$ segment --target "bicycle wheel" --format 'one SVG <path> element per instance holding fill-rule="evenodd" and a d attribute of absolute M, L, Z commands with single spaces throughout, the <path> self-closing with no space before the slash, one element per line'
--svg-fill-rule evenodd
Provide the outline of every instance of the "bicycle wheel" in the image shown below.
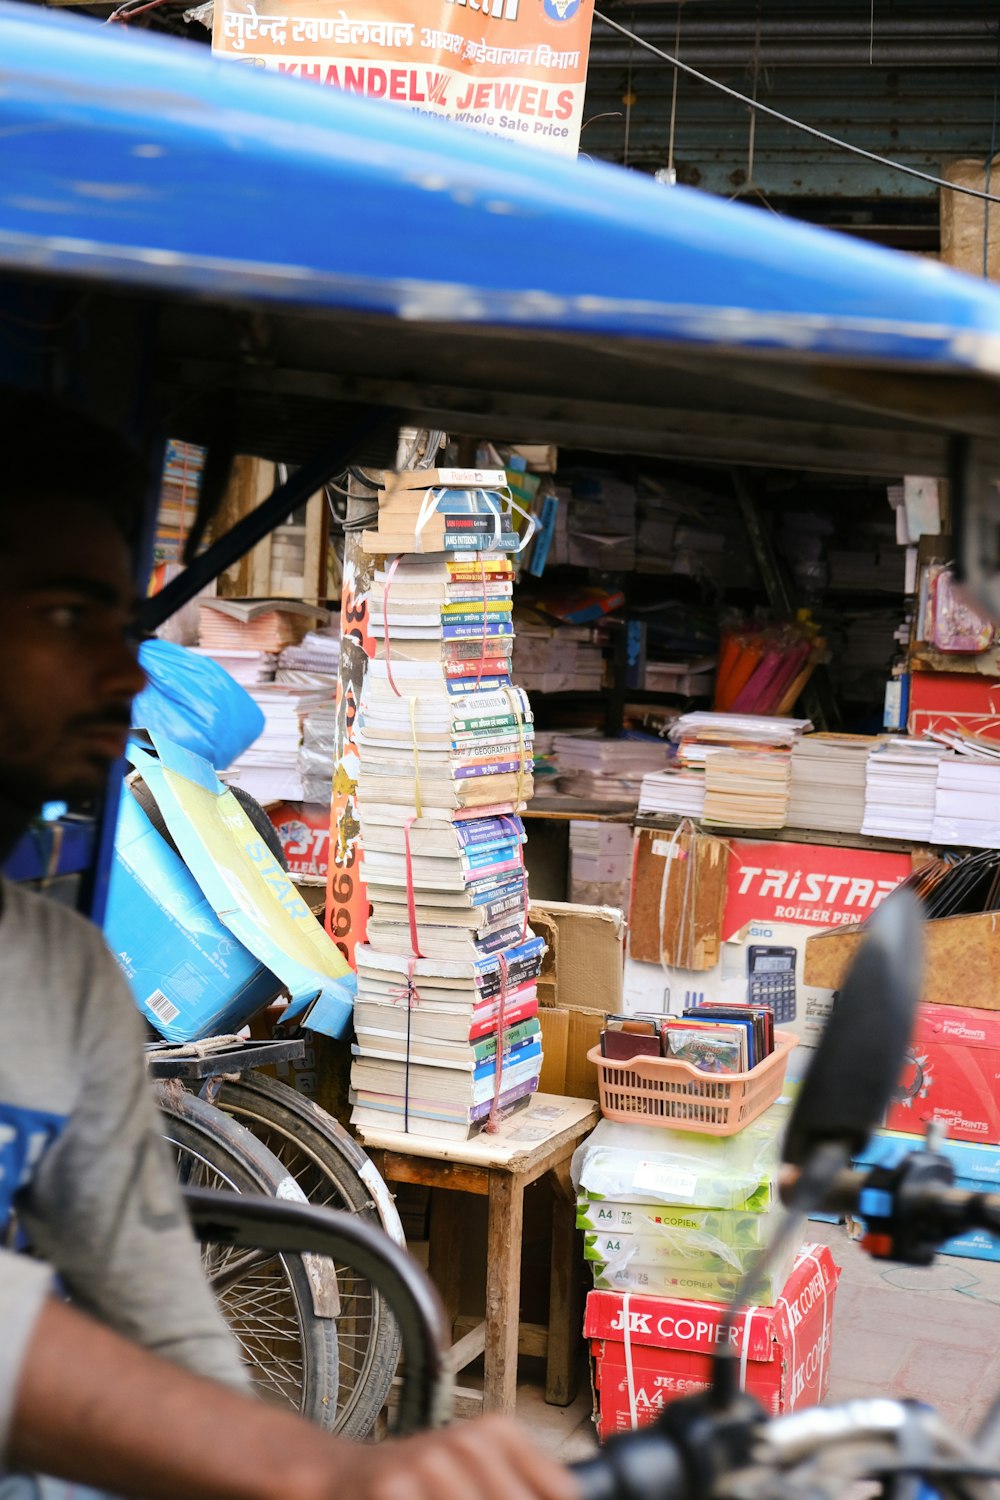
<path fill-rule="evenodd" d="M 221 1245 L 203 1248 L 203 1264 L 221 1310 L 238 1343 L 258 1396 L 290 1407 L 328 1429 L 333 1427 L 338 1389 L 338 1342 L 335 1309 L 336 1286 L 329 1262 L 314 1258 L 234 1251 Z M 174 1151 L 181 1184 L 294 1199 L 301 1196 L 284 1167 L 250 1131 L 222 1111 L 176 1086 L 158 1085 L 157 1092 L 164 1136 Z M 324 1290 L 328 1301 L 334 1295 L 328 1314 L 322 1306 Z"/>
<path fill-rule="evenodd" d="M 402 1245 L 404 1236 L 391 1197 L 364 1151 L 331 1115 L 287 1085 L 263 1075 L 249 1074 L 237 1081 L 223 1082 L 215 1099 L 219 1107 L 250 1128 L 295 1179 L 311 1205 L 351 1211 L 392 1232 L 392 1238 Z M 358 1440 L 369 1435 L 385 1402 L 400 1358 L 400 1336 L 393 1310 L 368 1280 L 348 1265 L 336 1264 L 341 1309 L 338 1317 L 339 1379 L 335 1431 Z"/>

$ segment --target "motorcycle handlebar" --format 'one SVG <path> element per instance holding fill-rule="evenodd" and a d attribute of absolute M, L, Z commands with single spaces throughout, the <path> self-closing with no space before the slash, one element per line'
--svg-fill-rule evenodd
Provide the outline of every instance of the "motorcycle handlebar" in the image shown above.
<path fill-rule="evenodd" d="M 579 1491 L 580 1500 L 686 1500 L 688 1488 L 685 1466 L 677 1446 L 669 1436 L 652 1427 L 610 1438 L 597 1456 L 570 1466 Z"/>

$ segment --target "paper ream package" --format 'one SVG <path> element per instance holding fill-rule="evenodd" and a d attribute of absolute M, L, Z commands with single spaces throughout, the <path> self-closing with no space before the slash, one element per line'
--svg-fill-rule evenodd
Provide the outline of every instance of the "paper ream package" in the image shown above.
<path fill-rule="evenodd" d="M 705 1235 L 738 1249 L 762 1246 L 768 1243 L 776 1222 L 776 1213 L 750 1210 L 692 1210 L 668 1205 L 610 1202 L 583 1195 L 578 1199 L 576 1225 L 585 1232 L 643 1236 L 660 1231 Z"/>
<path fill-rule="evenodd" d="M 755 1121 L 732 1137 L 718 1137 L 604 1120 L 575 1153 L 570 1167 L 575 1188 L 593 1197 L 626 1203 L 641 1201 L 707 1209 L 766 1209 L 772 1201 L 772 1187 L 779 1165 L 781 1140 L 788 1113 L 788 1104 L 781 1099 Z"/>
<path fill-rule="evenodd" d="M 711 1375 L 711 1357 L 720 1343 L 726 1307 L 680 1299 L 593 1291 L 588 1295 L 584 1331 L 591 1343 L 598 1435 L 601 1440 L 648 1423 L 671 1401 L 707 1388 Z M 731 1345 L 739 1358 L 740 1386 L 758 1399 L 770 1416 L 818 1404 L 829 1388 L 832 1321 L 839 1270 L 826 1246 L 804 1245 L 774 1307 L 752 1307 L 736 1318 Z"/>
<path fill-rule="evenodd" d="M 707 1256 L 680 1264 L 640 1259 L 638 1253 L 631 1253 L 627 1245 L 608 1262 L 590 1261 L 595 1287 L 654 1296 L 679 1296 L 693 1302 L 729 1302 L 737 1291 L 746 1270 L 759 1264 L 765 1253 L 764 1248 L 743 1252 L 737 1267 L 725 1264 L 717 1257 Z M 771 1305 L 778 1299 L 793 1266 L 799 1247 L 793 1245 L 757 1285 L 756 1294 L 762 1304 Z"/>

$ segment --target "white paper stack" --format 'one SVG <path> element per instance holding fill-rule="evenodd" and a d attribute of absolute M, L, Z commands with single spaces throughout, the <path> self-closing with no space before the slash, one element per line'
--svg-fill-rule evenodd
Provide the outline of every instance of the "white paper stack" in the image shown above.
<path fill-rule="evenodd" d="M 278 657 L 276 653 L 247 649 L 207 649 L 203 647 L 190 648 L 195 654 L 210 658 L 220 666 L 239 684 L 247 689 L 274 681 Z"/>
<path fill-rule="evenodd" d="M 931 841 L 935 844 L 990 848 L 1000 848 L 1000 762 L 947 755 L 938 762 Z"/>
<path fill-rule="evenodd" d="M 591 627 L 543 623 L 534 612 L 524 619 L 518 614 L 512 661 L 512 672 L 518 683 L 530 692 L 599 691 L 602 685 L 603 659 L 600 646 L 593 641 Z"/>
<path fill-rule="evenodd" d="M 317 702 L 317 695 L 304 693 L 292 687 L 270 684 L 247 689 L 264 714 L 265 726 L 261 735 L 247 751 L 235 760 L 222 776 L 227 783 L 238 786 L 263 803 L 283 800 L 300 801 L 304 799 L 298 760 L 301 735 L 301 719 L 304 713 Z M 319 695 L 319 701 L 325 701 L 325 695 Z"/>
<path fill-rule="evenodd" d="M 804 736 L 793 746 L 791 760 L 791 778 L 787 822 L 790 827 L 857 833 L 861 830 L 865 815 L 866 775 L 868 758 L 874 748 L 883 741 L 880 737 L 819 733 Z"/>
<path fill-rule="evenodd" d="M 931 837 L 934 820 L 938 765 L 947 752 L 944 746 L 931 741 L 900 737 L 888 740 L 871 752 L 867 762 L 865 814 L 861 832 L 869 836 L 928 842 Z"/>
<path fill-rule="evenodd" d="M 694 819 L 703 817 L 705 800 L 705 776 L 702 771 L 685 769 L 679 766 L 674 766 L 662 771 L 649 773 L 643 777 L 638 808 L 640 814 L 673 814 Z"/>
<path fill-rule="evenodd" d="M 601 821 L 574 820 L 570 821 L 570 901 L 586 905 L 608 905 L 628 911 L 632 866 L 632 831 L 629 823 L 613 823 Z"/>
<path fill-rule="evenodd" d="M 555 737 L 554 748 L 561 791 L 577 797 L 612 802 L 637 802 L 645 773 L 665 768 L 669 757 L 668 747 L 663 743 L 651 740 L 601 739 L 559 734 Z"/>
<path fill-rule="evenodd" d="M 309 690 L 329 689 L 332 697 L 336 690 L 339 671 L 341 649 L 339 628 L 335 626 L 328 630 L 309 632 L 300 644 L 287 647 L 281 652 L 277 663 L 276 682 Z"/>

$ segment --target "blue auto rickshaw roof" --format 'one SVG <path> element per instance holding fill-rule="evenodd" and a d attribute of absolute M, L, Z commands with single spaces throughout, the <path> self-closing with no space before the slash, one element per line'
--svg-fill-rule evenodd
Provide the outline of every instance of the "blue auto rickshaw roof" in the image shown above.
<path fill-rule="evenodd" d="M 562 159 L 382 104 L 210 58 L 206 48 L 22 6 L 0 4 L 0 263 L 247 299 L 378 312 L 404 319 L 515 325 L 935 363 L 1000 372 L 1000 292 L 926 261 L 889 252 L 603 164 Z"/>

